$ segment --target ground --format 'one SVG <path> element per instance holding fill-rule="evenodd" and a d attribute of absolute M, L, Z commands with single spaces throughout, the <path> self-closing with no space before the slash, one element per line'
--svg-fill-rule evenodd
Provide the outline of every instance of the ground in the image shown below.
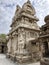
<path fill-rule="evenodd" d="M 0 54 L 0 65 L 17 65 L 19 64 L 15 63 L 9 59 L 6 58 L 6 55 L 2 54 Z M 40 65 L 40 63 L 38 61 L 37 63 L 29 64 L 22 64 L 25 65 Z M 21 65 L 20 63 L 19 65 Z"/>

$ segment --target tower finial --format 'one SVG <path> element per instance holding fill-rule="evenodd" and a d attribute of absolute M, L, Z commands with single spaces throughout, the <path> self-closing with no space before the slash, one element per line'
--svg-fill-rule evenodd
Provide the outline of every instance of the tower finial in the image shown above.
<path fill-rule="evenodd" d="M 29 3 L 30 3 L 30 0 L 26 1 Z"/>
<path fill-rule="evenodd" d="M 19 5 L 16 6 L 18 10 L 20 7 Z"/>

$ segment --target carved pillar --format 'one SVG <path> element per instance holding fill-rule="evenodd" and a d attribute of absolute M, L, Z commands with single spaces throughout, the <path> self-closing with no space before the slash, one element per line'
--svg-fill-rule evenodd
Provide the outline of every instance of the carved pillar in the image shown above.
<path fill-rule="evenodd" d="M 24 36 L 25 32 L 22 32 L 25 30 L 23 29 L 20 30 L 19 28 L 18 33 L 18 47 L 19 53 L 23 53 L 24 48 L 23 50 L 25 42 Z"/>
<path fill-rule="evenodd" d="M 15 54 L 18 48 L 18 42 L 17 38 L 18 40 L 17 35 L 14 35 L 13 42 L 13 46 L 14 54 Z"/>
<path fill-rule="evenodd" d="M 12 54 L 15 54 L 17 49 L 18 49 L 18 39 L 17 32 L 14 32 L 12 35 Z"/>
<path fill-rule="evenodd" d="M 11 34 L 9 37 L 8 44 L 7 42 L 8 53 L 11 53 Z"/>
<path fill-rule="evenodd" d="M 25 22 L 28 26 L 29 22 L 29 19 L 25 17 Z"/>
<path fill-rule="evenodd" d="M 43 46 L 43 42 L 41 38 L 39 41 L 39 48 L 41 59 L 43 56 L 43 51 L 44 53 L 43 49 L 44 50 Z"/>
<path fill-rule="evenodd" d="M 11 45 L 12 44 L 11 46 L 12 50 L 11 49 L 11 54 L 14 54 L 13 45 L 14 47 L 14 40 L 12 35 Z"/>
<path fill-rule="evenodd" d="M 48 51 L 49 49 L 49 41 L 48 43 Z"/>
<path fill-rule="evenodd" d="M 22 25 L 25 21 L 24 22 L 24 17 L 22 17 L 21 23 Z"/>

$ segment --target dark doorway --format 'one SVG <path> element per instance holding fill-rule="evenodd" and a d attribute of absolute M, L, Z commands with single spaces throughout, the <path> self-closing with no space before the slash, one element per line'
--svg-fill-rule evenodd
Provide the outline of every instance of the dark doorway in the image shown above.
<path fill-rule="evenodd" d="M 49 57 L 48 45 L 48 42 L 44 42 L 44 46 L 45 50 L 44 57 Z"/>
<path fill-rule="evenodd" d="M 31 45 L 36 45 L 36 42 L 31 41 Z"/>
<path fill-rule="evenodd" d="M 4 46 L 2 46 L 2 52 L 0 53 L 4 53 Z"/>

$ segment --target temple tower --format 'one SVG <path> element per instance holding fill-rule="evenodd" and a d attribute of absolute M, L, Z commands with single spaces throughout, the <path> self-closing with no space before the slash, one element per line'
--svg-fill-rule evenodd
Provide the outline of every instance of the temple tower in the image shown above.
<path fill-rule="evenodd" d="M 39 37 L 39 32 L 40 32 L 39 26 L 38 28 L 37 21 L 39 21 L 39 19 L 35 16 L 36 13 L 34 7 L 31 4 L 29 0 L 27 2 L 23 4 L 22 8 L 18 4 L 16 9 L 15 15 L 12 20 L 11 29 L 8 35 L 9 35 L 9 41 L 11 39 L 11 41 L 10 44 L 8 43 L 9 44 L 8 46 L 8 49 L 10 47 L 9 52 L 8 53 L 10 53 L 9 55 L 11 55 L 13 58 L 15 55 L 16 59 L 20 62 L 22 61 L 23 62 L 24 60 L 28 60 L 31 59 L 32 56 L 31 56 L 33 54 L 34 50 L 33 50 L 32 54 L 31 53 L 30 51 L 31 49 L 28 48 L 30 46 L 33 46 L 35 44 L 35 47 L 36 47 L 36 44 L 37 44 L 38 47 L 38 43 L 36 43 L 36 40 Z M 9 45 L 11 45 L 11 46 L 9 46 Z M 10 37 L 10 36 L 12 36 Z M 31 45 L 31 44 L 33 44 Z"/>

